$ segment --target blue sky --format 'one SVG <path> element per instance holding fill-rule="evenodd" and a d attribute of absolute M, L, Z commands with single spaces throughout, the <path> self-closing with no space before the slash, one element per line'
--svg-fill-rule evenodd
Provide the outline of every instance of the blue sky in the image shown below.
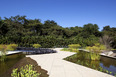
<path fill-rule="evenodd" d="M 95 24 L 99 24 L 98 25 L 100 29 L 101 30 L 103 26 L 110 25 L 112 27 L 116 27 L 116 0 L 0 0 L 0 6 L 1 4 L 0 11 L 0 17 L 7 17 L 19 15 L 25 15 L 30 19 L 34 19 L 36 18 L 41 19 L 42 22 L 49 19 L 49 20 L 53 20 L 57 22 L 58 24 L 59 25 L 63 27 L 68 27 L 81 26 L 81 27 L 85 24 L 91 23 Z"/>

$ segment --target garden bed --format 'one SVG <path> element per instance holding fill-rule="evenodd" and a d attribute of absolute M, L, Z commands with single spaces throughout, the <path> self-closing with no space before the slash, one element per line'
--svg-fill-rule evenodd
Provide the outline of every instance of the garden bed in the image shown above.
<path fill-rule="evenodd" d="M 15 68 L 19 68 L 20 70 L 21 67 L 26 65 L 29 64 L 33 65 L 36 72 L 37 71 L 39 73 L 41 73 L 39 77 L 48 77 L 50 75 L 48 75 L 46 70 L 43 69 L 39 66 L 38 66 L 37 62 L 29 57 L 26 57 L 24 58 L 19 61 L 11 68 L 4 74 L 3 73 L 2 77 L 11 77 L 12 70 Z"/>

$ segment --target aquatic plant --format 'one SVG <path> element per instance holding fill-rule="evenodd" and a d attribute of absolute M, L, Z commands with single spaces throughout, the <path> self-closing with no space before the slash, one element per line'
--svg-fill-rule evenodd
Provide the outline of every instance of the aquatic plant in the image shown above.
<path fill-rule="evenodd" d="M 96 53 L 92 53 L 91 51 L 90 56 L 90 60 L 100 60 L 100 55 Z"/>
<path fill-rule="evenodd" d="M 96 44 L 96 46 L 89 47 L 91 46 L 89 46 L 85 48 L 90 51 L 90 55 L 89 55 L 91 60 L 100 60 L 100 57 L 99 53 L 100 53 L 103 48 L 104 50 L 104 46 L 102 45 Z"/>
<path fill-rule="evenodd" d="M 33 65 L 29 64 L 30 65 L 27 65 L 23 67 L 22 66 L 19 70 L 18 68 L 14 69 L 13 70 L 11 74 L 12 77 L 39 77 L 40 73 L 39 73 L 36 71 L 34 71 Z"/>
<path fill-rule="evenodd" d="M 7 46 L 5 45 L 0 45 L 0 49 L 1 53 L 0 55 L 1 55 L 0 61 L 5 61 L 6 57 L 6 52 L 7 54 L 6 49 L 7 51 Z"/>
<path fill-rule="evenodd" d="M 101 67 L 99 67 L 99 71 L 101 71 L 102 73 L 103 69 L 102 67 Z"/>

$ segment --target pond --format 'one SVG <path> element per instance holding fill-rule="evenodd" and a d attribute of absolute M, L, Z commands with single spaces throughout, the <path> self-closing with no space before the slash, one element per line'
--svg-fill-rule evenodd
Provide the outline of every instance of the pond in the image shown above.
<path fill-rule="evenodd" d="M 64 59 L 65 60 L 78 64 L 91 68 L 99 71 L 107 73 L 112 75 L 116 75 L 116 59 L 110 58 L 103 56 L 100 57 L 100 60 L 94 61 L 88 59 L 87 60 L 85 56 L 88 54 L 91 54 L 88 52 L 82 51 L 78 51 L 77 54 L 75 54 Z"/>
<path fill-rule="evenodd" d="M 1 62 L 0 60 L 0 77 L 3 75 L 1 74 L 3 74 L 9 69 L 12 67 L 14 66 L 12 65 L 14 65 L 21 59 L 25 57 L 24 53 L 23 55 L 22 52 L 18 53 L 12 54 L 11 55 L 7 55 L 6 58 L 7 58 L 5 62 Z"/>

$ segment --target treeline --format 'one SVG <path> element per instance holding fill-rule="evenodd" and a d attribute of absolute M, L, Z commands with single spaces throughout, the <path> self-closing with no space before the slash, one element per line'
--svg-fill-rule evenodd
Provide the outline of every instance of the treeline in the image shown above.
<path fill-rule="evenodd" d="M 41 19 L 27 19 L 26 16 L 20 16 L 18 15 L 14 17 L 12 15 L 10 18 L 6 18 L 6 17 L 3 19 L 0 18 L 0 44 L 18 44 L 19 47 L 30 47 L 34 44 L 40 44 L 41 46 L 46 48 L 51 47 L 64 47 L 69 45 L 70 44 L 79 44 L 84 47 L 85 46 L 91 46 L 98 42 L 99 42 L 99 38 L 104 36 L 105 35 L 109 35 L 107 36 L 112 37 L 112 41 L 111 46 L 114 48 L 116 48 L 116 28 L 110 28 L 110 26 L 105 26 L 102 31 L 99 31 L 99 28 L 97 24 L 87 24 L 82 27 L 74 26 L 76 27 L 70 27 L 64 28 L 58 25 L 55 21 L 51 20 L 48 20 L 43 23 L 39 20 Z"/>

